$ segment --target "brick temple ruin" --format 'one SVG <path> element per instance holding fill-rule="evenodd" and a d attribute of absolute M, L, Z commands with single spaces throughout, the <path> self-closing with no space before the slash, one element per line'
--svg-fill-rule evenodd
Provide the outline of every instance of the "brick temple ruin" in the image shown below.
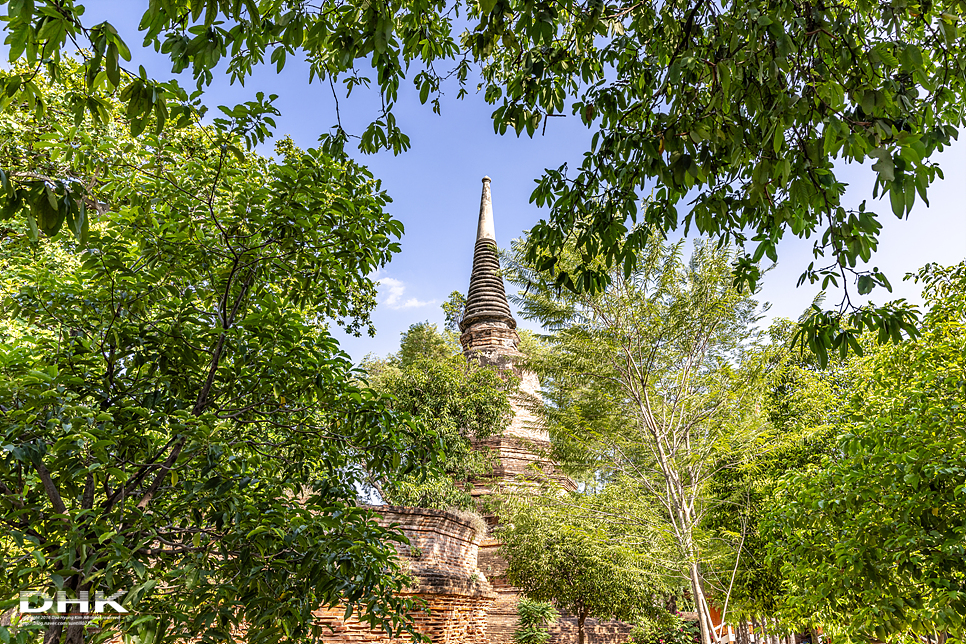
<path fill-rule="evenodd" d="M 513 641 L 520 591 L 505 580 L 506 563 L 498 552 L 500 544 L 492 532 L 499 520 L 495 515 L 486 516 L 486 525 L 456 513 L 418 508 L 376 507 L 380 522 L 387 525 L 395 523 L 410 540 L 410 545 L 399 550 L 409 565 L 416 584 L 407 593 L 425 602 L 426 609 L 412 615 L 418 630 L 431 638 L 433 644 L 509 644 Z M 497 370 L 511 373 L 520 380 L 518 392 L 510 398 L 514 419 L 501 435 L 477 442 L 477 448 L 490 450 L 493 468 L 487 477 L 473 481 L 472 495 L 483 509 L 487 495 L 502 491 L 519 489 L 523 480 L 549 477 L 568 490 L 575 490 L 574 482 L 561 474 L 544 456 L 550 445 L 550 436 L 530 410 L 541 389 L 537 375 L 523 368 L 515 321 L 510 310 L 502 277 L 496 241 L 489 176 L 484 177 L 471 276 L 465 310 L 460 322 L 460 341 L 466 358 Z M 325 639 L 344 644 L 388 644 L 399 641 L 352 618 L 343 621 L 340 609 L 318 611 L 318 620 L 334 628 L 334 634 Z M 627 641 L 631 626 L 626 623 L 586 621 L 587 644 L 617 644 Z M 551 644 L 570 644 L 577 641 L 576 620 L 564 615 L 552 629 Z"/>

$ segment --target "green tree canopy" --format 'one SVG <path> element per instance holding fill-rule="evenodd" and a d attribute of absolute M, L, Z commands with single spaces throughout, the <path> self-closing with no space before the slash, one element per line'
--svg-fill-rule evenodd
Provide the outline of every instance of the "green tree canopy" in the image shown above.
<path fill-rule="evenodd" d="M 74 118 L 70 94 L 40 75 L 32 79 L 46 107 L 42 116 L 15 102 L 0 114 L 0 165 L 33 197 L 32 218 L 9 221 L 0 240 L 0 538 L 0 612 L 15 604 L 18 591 L 125 592 L 123 603 L 134 611 L 97 633 L 78 626 L 47 625 L 46 642 L 104 641 L 117 629 L 143 642 L 218 641 L 237 637 L 241 624 L 248 642 L 307 641 L 321 634 L 310 613 L 320 606 L 344 605 L 371 624 L 397 632 L 406 626 L 410 602 L 395 595 L 408 582 L 392 548 L 404 536 L 381 526 L 357 502 L 358 487 L 371 475 L 393 479 L 433 461 L 439 440 L 373 391 L 356 385 L 359 376 L 326 329 L 326 319 L 341 318 L 350 329 L 365 328 L 375 289 L 368 277 L 397 251 L 402 226 L 383 210 L 388 199 L 365 169 L 321 152 L 279 144 L 276 160 L 230 152 L 241 144 L 205 127 L 162 128 L 131 137 L 124 108 L 107 94 L 95 95 L 106 116 L 98 127 Z M 0 626 L 2 641 L 31 642 L 44 623 L 21 621 L 13 627 Z M 81 237 L 37 235 L 53 218 L 61 218 Z M 61 78 L 72 91 L 83 92 L 82 76 Z M 24 72 L 0 71 L 0 83 Z"/>
<path fill-rule="evenodd" d="M 758 259 L 777 259 L 779 241 L 788 236 L 814 240 L 814 260 L 804 267 L 799 282 L 834 284 L 846 291 L 839 308 L 817 312 L 803 327 L 802 339 L 821 357 L 832 349 L 855 350 L 860 330 L 872 328 L 895 342 L 915 331 L 915 313 L 903 303 L 856 309 L 851 296 L 890 285 L 884 273 L 859 266 L 877 249 L 882 217 L 860 203 L 843 202 L 842 162 L 870 164 L 876 178 L 872 197 L 888 197 L 893 214 L 906 218 L 917 198 L 928 203 L 929 186 L 943 174 L 931 159 L 954 139 L 963 123 L 966 68 L 962 29 L 963 0 L 928 2 L 795 2 L 791 0 L 634 2 L 522 0 L 401 0 L 385 3 L 344 4 L 334 0 L 161 0 L 148 3 L 139 26 L 143 43 L 170 57 L 174 72 L 189 71 L 200 92 L 220 72 L 241 83 L 261 64 L 281 68 L 300 55 L 309 63 L 309 82 L 329 83 L 334 95 L 370 85 L 379 94 L 375 117 L 357 138 L 361 152 L 404 151 L 411 145 L 394 118 L 401 84 L 408 77 L 437 112 L 444 79 L 455 75 L 463 97 L 473 62 L 480 66 L 484 99 L 494 105 L 494 129 L 534 135 L 551 117 L 573 114 L 594 132 L 590 149 L 573 174 L 564 166 L 545 172 L 531 198 L 551 213 L 533 228 L 529 259 L 543 269 L 556 268 L 556 283 L 579 290 L 599 290 L 609 279 L 611 266 L 629 266 L 646 253 L 646 234 L 626 234 L 639 222 L 666 233 L 682 226 L 735 244 L 742 251 L 735 260 L 736 284 L 753 288 L 760 277 Z M 101 119 L 103 107 L 89 90 L 116 91 L 127 107 L 132 133 L 139 134 L 153 120 L 189 124 L 201 113 L 200 99 L 171 82 L 156 82 L 144 70 L 125 69 L 129 47 L 111 24 L 85 25 L 82 7 L 71 0 L 2 0 L 9 58 L 58 72 L 65 48 L 80 46 L 89 89 L 71 96 L 71 111 Z M 224 110 L 223 124 L 242 125 L 252 142 L 264 136 L 277 111 L 265 97 Z M 31 70 L 8 77 L 0 94 L 3 103 L 25 101 L 42 110 L 42 98 Z M 334 133 L 323 145 L 338 155 L 347 139 L 336 108 Z M 569 243 L 583 259 L 566 268 L 557 262 Z M 460 35 L 454 25 L 461 12 L 468 24 Z M 28 203 L 15 191 L 14 211 Z"/>
<path fill-rule="evenodd" d="M 402 333 L 399 352 L 390 359 L 404 368 L 411 367 L 417 360 L 424 359 L 434 362 L 445 362 L 457 355 L 461 354 L 460 347 L 449 332 L 441 333 L 436 326 L 427 322 L 412 324 L 408 330 Z"/>
<path fill-rule="evenodd" d="M 496 533 L 501 542 L 500 551 L 507 563 L 506 578 L 512 584 L 520 588 L 528 598 L 542 602 L 553 602 L 557 608 L 574 616 L 577 622 L 579 644 L 585 642 L 585 623 L 587 618 L 632 620 L 655 611 L 654 593 L 663 586 L 662 572 L 651 566 L 649 558 L 640 556 L 644 543 L 630 543 L 627 527 L 607 504 L 601 504 L 596 497 L 550 489 L 537 494 L 504 495 L 499 507 L 500 525 Z"/>
<path fill-rule="evenodd" d="M 789 346 L 796 324 L 786 320 L 777 320 L 769 330 L 769 342 L 776 348 L 773 369 L 762 404 L 773 430 L 773 439 L 759 449 L 740 454 L 737 462 L 732 454 L 727 455 L 712 479 L 708 490 L 713 511 L 707 513 L 702 528 L 713 536 L 719 556 L 714 559 L 715 575 L 731 587 L 728 613 L 735 619 L 756 620 L 763 617 L 773 619 L 779 615 L 783 580 L 778 566 L 767 562 L 769 542 L 762 530 L 762 521 L 776 502 L 775 489 L 782 476 L 799 476 L 820 464 L 823 457 L 835 452 L 835 437 L 846 410 L 846 401 L 861 380 L 864 364 L 855 357 L 840 358 L 834 354 L 825 368 L 820 367 L 815 356 L 806 352 L 780 349 Z M 869 338 L 863 338 L 867 345 L 874 345 Z"/>
<path fill-rule="evenodd" d="M 425 507 L 440 509 L 475 509 L 469 480 L 490 471 L 488 451 L 476 448 L 473 443 L 499 433 L 511 422 L 512 414 L 508 396 L 516 384 L 514 379 L 468 361 L 458 350 L 452 332 L 440 332 L 430 323 L 416 323 L 402 334 L 400 351 L 386 360 L 373 360 L 363 366 L 368 369 L 370 386 L 392 400 L 390 406 L 393 410 L 407 414 L 439 437 L 442 451 L 438 472 L 417 472 L 401 477 L 374 476 L 370 481 L 386 502 L 395 505 Z"/>
<path fill-rule="evenodd" d="M 785 579 L 782 611 L 789 619 L 817 624 L 829 633 L 860 639 L 872 637 L 904 642 L 945 632 L 960 642 L 966 620 L 966 570 L 964 566 L 966 461 L 966 263 L 952 267 L 926 266 L 915 277 L 925 285 L 924 294 L 928 307 L 919 338 L 884 350 L 868 359 L 868 372 L 848 399 L 843 421 L 837 431 L 838 449 L 827 456 L 817 470 L 786 475 L 765 522 L 769 553 Z"/>

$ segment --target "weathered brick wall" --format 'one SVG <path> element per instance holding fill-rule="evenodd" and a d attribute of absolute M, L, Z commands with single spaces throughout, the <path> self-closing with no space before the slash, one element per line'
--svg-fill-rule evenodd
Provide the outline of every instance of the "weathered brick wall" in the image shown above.
<path fill-rule="evenodd" d="M 375 507 L 383 525 L 396 524 L 409 539 L 411 544 L 397 546 L 400 555 L 406 558 L 416 584 L 407 594 L 423 601 L 423 608 L 411 614 L 418 632 L 428 636 L 434 644 L 487 644 L 487 612 L 494 600 L 495 594 L 485 575 L 478 567 L 479 548 L 486 531 L 484 526 L 454 513 L 417 508 L 384 507 Z M 319 622 L 332 628 L 334 633 L 325 640 L 345 644 L 385 644 L 410 641 L 409 637 L 393 639 L 381 631 L 374 631 L 354 617 L 344 621 L 344 609 L 321 609 L 314 614 Z"/>
<path fill-rule="evenodd" d="M 418 632 L 428 636 L 434 644 L 487 644 L 486 613 L 491 600 L 454 595 L 426 594 L 416 594 L 425 601 L 424 609 L 411 614 Z M 324 609 L 314 613 L 319 623 L 332 627 L 331 635 L 323 635 L 323 641 L 344 644 L 399 644 L 412 641 L 408 635 L 393 639 L 381 631 L 374 631 L 354 617 L 343 620 L 343 609 Z"/>
<path fill-rule="evenodd" d="M 516 359 L 523 355 L 517 349 L 519 342 L 519 337 L 515 330 L 504 320 L 482 320 L 473 324 L 461 334 L 460 341 L 468 358 L 475 359 L 485 366 L 491 366 L 500 369 L 511 367 Z"/>
<path fill-rule="evenodd" d="M 396 525 L 409 539 L 410 544 L 396 544 L 398 553 L 407 559 L 420 584 L 420 592 L 433 589 L 439 592 L 474 595 L 484 592 L 488 586 L 478 569 L 478 553 L 485 526 L 482 522 L 459 516 L 451 512 L 419 508 L 384 506 L 374 506 L 382 525 Z"/>

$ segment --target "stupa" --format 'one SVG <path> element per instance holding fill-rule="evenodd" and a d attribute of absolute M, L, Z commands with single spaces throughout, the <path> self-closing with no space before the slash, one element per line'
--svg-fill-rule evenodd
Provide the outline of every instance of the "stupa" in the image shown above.
<path fill-rule="evenodd" d="M 467 359 L 511 374 L 519 380 L 519 389 L 510 399 L 514 419 L 501 435 L 477 442 L 476 448 L 490 450 L 492 468 L 489 475 L 473 480 L 473 493 L 491 528 L 479 548 L 479 568 L 484 572 L 497 595 L 487 614 L 487 637 L 492 644 L 505 644 L 513 641 L 520 591 L 505 580 L 506 561 L 499 554 L 500 541 L 492 534 L 500 519 L 487 509 L 486 497 L 496 492 L 524 493 L 529 482 L 549 478 L 568 489 L 575 489 L 573 481 L 559 473 L 553 462 L 546 457 L 550 447 L 549 433 L 532 411 L 538 401 L 540 385 L 537 375 L 525 367 L 524 356 L 519 349 L 520 340 L 505 291 L 495 234 L 490 177 L 484 177 L 471 276 L 465 309 L 460 322 L 460 341 Z"/>

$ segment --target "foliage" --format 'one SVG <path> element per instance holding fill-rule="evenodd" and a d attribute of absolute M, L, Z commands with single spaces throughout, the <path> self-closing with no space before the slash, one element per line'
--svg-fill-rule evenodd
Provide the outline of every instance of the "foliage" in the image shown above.
<path fill-rule="evenodd" d="M 951 635 L 962 633 L 966 616 L 966 571 L 963 566 L 966 475 L 966 387 L 966 263 L 951 267 L 926 266 L 914 278 L 924 283 L 923 296 L 929 306 L 918 337 L 868 359 L 868 373 L 850 397 L 838 438 L 837 450 L 823 459 L 821 467 L 803 476 L 785 476 L 776 495 L 778 501 L 765 523 L 770 555 L 786 579 L 782 612 L 793 621 L 816 624 L 830 634 L 860 639 L 871 637 L 893 641 L 922 641 L 916 638 L 946 631 Z"/>
<path fill-rule="evenodd" d="M 467 488 L 469 479 L 489 472 L 489 456 L 486 451 L 474 449 L 473 442 L 500 433 L 509 423 L 512 415 L 508 395 L 516 383 L 511 379 L 504 379 L 494 371 L 468 363 L 461 353 L 454 354 L 453 339 L 440 333 L 433 324 L 413 324 L 403 335 L 400 351 L 387 361 L 372 361 L 364 365 L 370 372 L 370 384 L 375 390 L 392 397 L 391 409 L 410 415 L 440 438 L 444 451 L 439 461 L 440 471 L 429 474 L 419 473 L 389 479 L 375 477 L 369 482 L 376 487 L 385 501 L 392 504 L 442 509 L 457 508 L 470 509 L 473 503 Z"/>
<path fill-rule="evenodd" d="M 652 594 L 660 585 L 659 575 L 628 541 L 628 530 L 619 522 L 610 520 L 613 516 L 593 498 L 551 489 L 537 495 L 537 490 L 504 496 L 499 507 L 500 525 L 496 533 L 501 542 L 500 551 L 507 563 L 506 577 L 511 584 L 520 588 L 527 597 L 539 602 L 553 602 L 556 607 L 577 617 L 579 644 L 585 642 L 584 622 L 588 618 L 631 620 L 652 610 Z"/>
<path fill-rule="evenodd" d="M 46 642 L 103 641 L 120 631 L 140 642 L 219 641 L 237 637 L 241 623 L 248 642 L 307 641 L 321 635 L 310 614 L 321 606 L 342 605 L 372 625 L 398 632 L 409 625 L 405 615 L 412 602 L 396 595 L 409 581 L 396 559 L 393 543 L 405 539 L 398 531 L 382 527 L 356 499 L 365 475 L 394 478 L 433 461 L 439 440 L 357 382 L 358 375 L 325 328 L 326 319 L 342 317 L 349 328 L 365 327 L 376 289 L 366 276 L 387 263 L 403 227 L 383 210 L 388 198 L 364 168 L 282 142 L 275 160 L 231 153 L 210 129 L 165 127 L 130 136 L 128 115 L 110 95 L 95 94 L 105 113 L 100 126 L 76 121 L 69 94 L 85 82 L 75 74 L 51 86 L 42 74 L 31 80 L 46 108 L 42 117 L 16 102 L 0 115 L 0 164 L 49 200 L 50 212 L 65 213 L 63 186 L 80 186 L 86 217 L 81 223 L 83 247 L 64 234 L 43 236 L 25 219 L 9 222 L 0 241 L 0 507 L 1 611 L 16 604 L 18 591 L 126 592 L 122 603 L 134 611 L 85 634 L 82 626 L 49 626 Z M 0 628 L 2 641 L 31 642 L 45 624 L 25 621 Z M 15 70 L 0 73 L 3 83 L 23 73 Z"/>
<path fill-rule="evenodd" d="M 452 291 L 446 302 L 441 305 L 444 312 L 445 320 L 445 329 L 450 332 L 460 334 L 459 323 L 465 310 L 466 302 L 466 297 L 461 291 Z"/>
<path fill-rule="evenodd" d="M 697 622 L 684 620 L 679 616 L 665 611 L 651 619 L 645 619 L 640 621 L 631 632 L 631 643 L 636 644 L 697 644 L 700 640 L 700 631 Z"/>
<path fill-rule="evenodd" d="M 915 332 L 915 311 L 903 303 L 855 308 L 850 297 L 890 285 L 884 273 L 857 267 L 877 249 L 881 217 L 861 204 L 845 203 L 837 163 L 870 163 L 876 178 L 872 197 L 888 197 L 893 214 L 907 217 L 917 198 L 928 203 L 928 188 L 942 173 L 929 158 L 949 144 L 963 123 L 966 66 L 961 23 L 964 2 L 795 2 L 791 0 L 638 2 L 519 0 L 399 0 L 383 4 L 260 0 L 167 0 L 149 3 L 140 22 L 144 44 L 170 57 L 175 73 L 189 69 L 200 92 L 220 71 L 243 83 L 257 65 L 272 64 L 280 71 L 291 58 L 303 57 L 310 64 L 309 82 L 328 83 L 337 102 L 336 81 L 347 90 L 372 87 L 380 94 L 376 116 L 358 137 L 359 150 L 404 152 L 411 144 L 393 116 L 403 80 L 410 74 L 421 101 L 439 112 L 443 80 L 454 75 L 464 97 L 472 60 L 482 65 L 481 94 L 492 105 L 495 131 L 534 135 L 550 118 L 572 113 L 594 132 L 590 149 L 574 175 L 565 166 L 545 172 L 531 198 L 552 212 L 532 230 L 528 259 L 542 270 L 556 269 L 556 284 L 590 292 L 604 287 L 614 266 L 630 267 L 646 253 L 647 234 L 627 234 L 632 226 L 642 222 L 664 233 L 684 227 L 749 250 L 735 258 L 735 284 L 755 290 L 761 258 L 777 259 L 779 241 L 789 235 L 814 240 L 814 257 L 799 280 L 846 289 L 839 308 L 816 312 L 803 324 L 801 338 L 824 362 L 829 351 L 856 351 L 861 330 L 873 329 L 894 343 Z M 154 121 L 193 122 L 202 111 L 198 99 L 172 82 L 160 83 L 125 67 L 131 51 L 111 24 L 83 25 L 83 8 L 70 0 L 3 0 L 9 56 L 58 73 L 64 47 L 81 46 L 87 88 L 119 93 L 136 136 Z M 265 138 L 277 113 L 269 96 L 223 110 L 223 122 L 244 132 L 250 143 Z M 0 97 L 44 109 L 31 71 L 8 78 Z M 71 98 L 71 110 L 103 119 L 103 105 L 82 91 Z M 348 138 L 335 108 L 333 134 L 324 138 L 323 149 L 338 156 Z M 565 268 L 558 260 L 569 243 L 582 259 Z M 41 201 L 14 190 L 13 209 Z M 467 30 L 456 37 L 454 17 L 465 10 Z M 688 194 L 698 195 L 689 210 L 682 207 Z M 657 184 L 653 201 L 640 201 Z M 372 76 L 359 71 L 362 63 L 373 68 Z M 79 203 L 68 193 L 67 210 Z"/>
<path fill-rule="evenodd" d="M 647 255 L 647 234 L 627 234 L 634 223 L 652 226 L 665 233 L 683 227 L 748 249 L 735 259 L 735 285 L 753 290 L 761 275 L 757 263 L 765 257 L 777 261 L 779 240 L 789 235 L 814 241 L 814 260 L 803 270 L 799 282 L 834 284 L 846 291 L 837 310 L 817 312 L 803 324 L 801 340 L 822 358 L 832 349 L 857 350 L 860 331 L 873 327 L 895 342 L 915 331 L 913 310 L 902 303 L 856 309 L 850 298 L 879 286 L 892 290 L 882 272 L 857 268 L 877 249 L 881 218 L 862 203 L 844 203 L 845 183 L 838 176 L 842 162 L 871 163 L 876 179 L 872 197 L 888 195 L 893 214 L 907 217 L 917 197 L 928 203 L 928 187 L 942 172 L 928 159 L 949 144 L 964 121 L 963 98 L 966 93 L 966 55 L 959 23 L 966 7 L 958 0 L 933 3 L 813 2 L 804 4 L 788 0 L 641 2 L 536 3 L 513 0 L 479 4 L 480 25 L 465 38 L 478 58 L 484 59 L 484 95 L 495 107 L 496 130 L 534 133 L 548 117 L 573 112 L 594 132 L 590 148 L 573 173 L 566 165 L 545 172 L 531 200 L 551 208 L 550 217 L 533 227 L 527 259 L 542 270 L 556 269 L 556 284 L 595 291 L 608 283 L 612 266 L 630 267 L 635 256 Z M 576 246 L 581 261 L 560 265 L 562 251 Z"/>
<path fill-rule="evenodd" d="M 436 326 L 427 322 L 412 324 L 407 331 L 402 334 L 399 353 L 393 358 L 404 368 L 413 365 L 418 359 L 422 358 L 432 361 L 446 361 L 461 352 L 458 346 L 449 335 L 440 334 Z"/>
<path fill-rule="evenodd" d="M 805 476 L 807 471 L 818 466 L 823 458 L 834 453 L 836 432 L 845 410 L 847 399 L 862 377 L 862 364 L 858 359 L 833 356 L 827 367 L 821 368 L 813 355 L 793 350 L 777 353 L 764 402 L 775 437 L 767 449 L 745 454 L 744 458 L 730 467 L 723 467 L 716 472 L 708 491 L 716 510 L 707 514 L 703 528 L 714 535 L 722 555 L 715 563 L 715 574 L 731 588 L 727 613 L 734 619 L 776 614 L 782 591 L 782 578 L 778 566 L 766 564 L 767 540 L 761 530 L 761 522 L 768 509 L 778 503 L 773 492 L 782 476 Z M 769 330 L 771 344 L 778 347 L 789 345 L 795 328 L 791 322 L 779 320 Z"/>
<path fill-rule="evenodd" d="M 771 439 L 766 421 L 760 411 L 761 396 L 772 361 L 771 350 L 759 345 L 755 301 L 731 288 L 728 250 L 700 243 L 688 263 L 681 258 L 681 245 L 666 245 L 653 236 L 645 258 L 629 276 L 615 268 L 610 284 L 602 293 L 577 295 L 555 287 L 553 278 L 525 264 L 526 248 L 517 247 L 517 262 L 508 266 L 509 279 L 525 287 L 527 296 L 519 301 L 524 315 L 552 331 L 545 356 L 529 361 L 541 377 L 547 402 L 544 411 L 558 457 L 575 475 L 582 475 L 589 485 L 620 481 L 623 488 L 638 496 L 638 505 L 620 509 L 629 522 L 650 523 L 655 513 L 676 553 L 665 563 L 689 585 L 699 613 L 705 615 L 704 586 L 711 580 L 702 572 L 713 549 L 702 542 L 701 525 L 710 508 L 707 486 L 719 469 L 740 463 L 746 453 L 764 449 Z M 580 259 L 566 253 L 562 260 L 569 266 Z M 728 592 L 726 583 L 714 586 L 718 594 Z"/>
<path fill-rule="evenodd" d="M 545 644 L 550 638 L 548 627 L 557 621 L 558 613 L 550 603 L 533 601 L 524 597 L 517 603 L 517 612 L 518 618 L 517 627 L 514 633 L 514 641 L 520 644 Z"/>

